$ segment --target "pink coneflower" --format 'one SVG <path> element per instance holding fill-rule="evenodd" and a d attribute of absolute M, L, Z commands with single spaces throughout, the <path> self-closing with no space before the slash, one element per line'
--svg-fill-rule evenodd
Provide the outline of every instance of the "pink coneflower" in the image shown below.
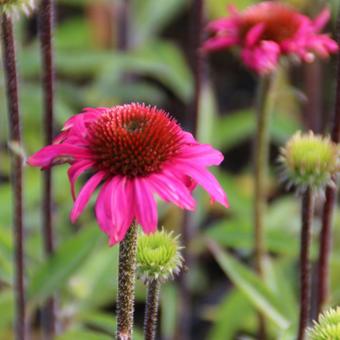
<path fill-rule="evenodd" d="M 328 21 L 330 14 L 328 9 L 323 10 L 315 20 L 311 19 L 288 6 L 278 2 L 265 1 L 261 3 L 251 6 L 242 12 L 238 12 L 234 7 L 230 7 L 230 17 L 226 18 L 222 18 L 211 22 L 206 29 L 212 33 L 212 37 L 207 40 L 202 48 L 206 51 L 210 51 L 222 49 L 238 45 L 241 49 L 241 56 L 245 64 L 250 68 L 260 74 L 265 74 L 269 73 L 276 68 L 281 55 L 292 56 L 300 60 L 307 62 L 313 61 L 316 55 L 323 58 L 327 57 L 338 50 L 337 43 L 327 35 L 319 33 Z"/>
<path fill-rule="evenodd" d="M 208 171 L 207 167 L 220 164 L 224 156 L 209 145 L 198 143 L 191 134 L 186 132 L 163 110 L 141 104 L 134 103 L 110 108 L 90 108 L 81 113 L 70 118 L 65 124 L 63 130 L 51 145 L 46 146 L 30 157 L 28 164 L 46 169 L 56 164 L 71 163 L 68 172 L 72 194 L 75 200 L 71 215 L 73 223 L 82 212 L 97 187 L 103 182 L 96 203 L 96 216 L 101 229 L 108 235 L 110 246 L 121 241 L 135 218 L 146 233 L 154 232 L 157 227 L 157 211 L 154 193 L 167 202 L 172 202 L 183 209 L 194 210 L 196 205 L 190 191 L 199 183 L 210 195 L 212 199 L 228 207 L 226 195 L 214 176 Z M 79 176 L 88 169 L 92 175 L 75 198 L 75 182 Z"/>

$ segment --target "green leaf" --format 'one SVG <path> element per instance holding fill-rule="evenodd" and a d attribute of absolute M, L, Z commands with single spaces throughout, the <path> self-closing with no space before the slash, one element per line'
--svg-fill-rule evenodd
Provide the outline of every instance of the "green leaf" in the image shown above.
<path fill-rule="evenodd" d="M 245 325 L 252 317 L 254 311 L 247 298 L 238 290 L 233 289 L 230 293 L 229 292 L 218 307 L 215 313 L 216 314 L 215 321 L 211 330 L 209 333 L 208 338 L 210 340 L 233 340 L 240 329 L 243 330 Z"/>
<path fill-rule="evenodd" d="M 28 293 L 28 297 L 31 303 L 35 303 L 43 300 L 48 296 L 54 293 L 63 286 L 70 277 L 79 267 L 94 248 L 100 236 L 100 233 L 97 228 L 92 227 L 81 230 L 78 234 L 64 242 L 57 250 L 55 254 L 44 262 L 36 269 L 29 282 Z"/>
<path fill-rule="evenodd" d="M 240 289 L 254 306 L 260 310 L 266 317 L 274 322 L 279 328 L 284 329 L 288 328 L 290 324 L 288 318 L 283 314 L 283 309 L 277 296 L 273 294 L 258 276 L 255 274 L 244 265 L 234 259 L 220 248 L 214 241 L 208 239 L 208 246 L 217 261 L 223 270 L 237 288 Z"/>
<path fill-rule="evenodd" d="M 171 339 L 174 337 L 178 312 L 177 307 L 177 294 L 176 287 L 172 283 L 168 283 L 162 287 L 161 296 L 161 327 L 162 337 L 165 339 Z"/>

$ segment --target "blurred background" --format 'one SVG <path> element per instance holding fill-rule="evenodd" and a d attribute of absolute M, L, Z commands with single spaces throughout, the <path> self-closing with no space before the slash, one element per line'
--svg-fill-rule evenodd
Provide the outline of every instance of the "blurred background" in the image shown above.
<path fill-rule="evenodd" d="M 242 65 L 236 53 L 226 51 L 204 57 L 202 90 L 198 131 L 198 139 L 223 151 L 225 159 L 221 167 L 213 170 L 229 197 L 231 208 L 227 210 L 209 203 L 208 195 L 197 189 L 199 208 L 194 217 L 195 232 L 187 250 L 195 259 L 188 271 L 190 293 L 192 297 L 192 312 L 188 318 L 192 339 L 221 340 L 255 338 L 257 327 L 256 307 L 266 305 L 270 337 L 274 339 L 293 339 L 296 328 L 297 313 L 299 230 L 299 199 L 279 185 L 277 158 L 279 147 L 298 129 L 328 132 L 334 101 L 335 59 L 308 65 L 281 66 L 275 91 L 275 104 L 271 133 L 270 207 L 266 219 L 266 241 L 270 256 L 267 263 L 266 283 L 253 280 L 252 178 L 252 142 L 256 124 L 254 108 L 257 78 Z M 122 22 L 124 7 L 122 2 L 113 0 L 58 0 L 54 40 L 57 81 L 55 127 L 57 132 L 65 120 L 85 107 L 107 106 L 134 101 L 160 106 L 168 111 L 186 128 L 193 126 L 189 114 L 194 92 L 192 33 L 193 2 L 184 0 L 130 0 L 127 22 Z M 40 339 L 41 304 L 48 295 L 57 293 L 59 340 L 111 339 L 114 332 L 113 324 L 115 309 L 118 247 L 109 248 L 105 237 L 99 230 L 91 209 L 86 209 L 76 226 L 70 223 L 69 214 L 72 203 L 66 171 L 67 166 L 63 165 L 53 169 L 56 256 L 48 261 L 43 254 L 41 231 L 41 173 L 35 168 L 25 168 L 25 225 L 28 314 L 32 339 Z M 40 48 L 37 38 L 37 19 L 34 13 L 31 17 L 15 21 L 16 31 L 24 146 L 27 156 L 43 146 Z M 7 116 L 4 83 L 1 72 L 0 79 L 0 340 L 13 339 L 13 252 L 9 153 L 7 143 Z M 178 318 L 181 308 L 177 280 L 164 286 L 161 299 L 159 339 L 179 339 Z M 331 265 L 332 305 L 340 304 L 340 214 L 338 209 L 336 216 Z M 180 234 L 184 214 L 176 207 L 159 202 L 160 223 L 166 228 Z M 226 5 L 232 3 L 241 9 L 255 2 L 250 0 L 206 0 L 205 17 L 209 20 L 226 15 Z M 141 338 L 145 293 L 145 287 L 138 281 L 136 312 L 136 340 Z M 221 267 L 205 245 L 208 236 L 225 249 L 229 265 Z M 314 0 L 286 1 L 314 17 L 326 3 Z M 313 230 L 314 240 L 312 256 L 316 258 L 319 223 L 318 216 Z M 333 32 L 337 0 L 327 3 L 332 9 L 333 19 L 326 30 Z M 128 41 L 121 34 L 126 23 L 128 28 Z M 244 285 L 252 288 L 245 293 Z"/>

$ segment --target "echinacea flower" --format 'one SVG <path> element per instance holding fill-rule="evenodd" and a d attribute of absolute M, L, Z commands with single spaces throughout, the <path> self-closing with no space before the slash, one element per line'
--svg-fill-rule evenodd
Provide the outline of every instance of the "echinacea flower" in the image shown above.
<path fill-rule="evenodd" d="M 75 200 L 71 215 L 71 221 L 75 222 L 84 209 L 95 190 L 102 183 L 96 202 L 95 212 L 100 228 L 108 235 L 110 246 L 121 241 L 134 219 L 141 225 L 145 233 L 153 233 L 157 228 L 157 211 L 154 193 L 167 202 L 172 202 L 181 208 L 189 210 L 195 210 L 195 201 L 191 194 L 192 189 L 199 183 L 210 195 L 212 200 L 228 206 L 226 195 L 214 176 L 208 171 L 207 167 L 220 164 L 224 156 L 209 145 L 198 143 L 190 133 L 183 131 L 177 123 L 164 111 L 144 104 L 133 103 L 109 108 L 87 108 L 82 113 L 72 117 L 66 122 L 62 131 L 52 144 L 45 147 L 30 157 L 28 161 L 30 165 L 47 169 L 56 164 L 71 163 L 68 173 L 72 194 Z M 75 182 L 86 170 L 92 174 L 75 199 Z"/>
<path fill-rule="evenodd" d="M 23 11 L 26 15 L 30 15 L 29 14 L 34 7 L 34 0 L 0 0 L 0 11 L 5 14 L 9 15 L 13 14 L 16 18 L 18 15 L 19 11 Z"/>
<path fill-rule="evenodd" d="M 323 189 L 328 185 L 334 186 L 334 176 L 339 170 L 339 146 L 332 142 L 329 137 L 324 137 L 320 135 L 316 135 L 312 132 L 303 134 L 299 131 L 293 135 L 287 143 L 285 147 L 281 149 L 281 154 L 279 160 L 282 165 L 282 180 L 287 182 L 288 187 L 295 186 L 299 192 L 303 192 L 308 188 L 320 193 L 322 193 Z"/>
<path fill-rule="evenodd" d="M 337 43 L 327 35 L 320 32 L 329 19 L 330 13 L 328 9 L 323 10 L 316 19 L 313 20 L 295 10 L 287 5 L 277 2 L 265 1 L 249 7 L 242 12 L 238 12 L 234 7 L 230 7 L 230 16 L 213 21 L 208 24 L 207 30 L 211 32 L 212 36 L 207 40 L 203 46 L 204 51 L 212 51 L 237 46 L 241 49 L 241 57 L 244 63 L 251 69 L 260 74 L 267 74 L 272 72 L 276 68 L 281 56 L 288 56 L 306 62 L 312 62 L 316 56 L 323 58 L 327 57 L 338 50 Z"/>
<path fill-rule="evenodd" d="M 311 327 L 308 332 L 308 339 L 313 340 L 340 340 L 340 308 L 338 305 L 336 308 L 332 308 L 323 313 L 318 316 L 318 322 L 314 321 L 314 325 L 312 329 Z"/>

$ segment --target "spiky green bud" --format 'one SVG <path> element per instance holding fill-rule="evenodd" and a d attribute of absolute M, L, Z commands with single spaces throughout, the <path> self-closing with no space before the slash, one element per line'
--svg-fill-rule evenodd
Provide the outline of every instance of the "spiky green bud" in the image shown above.
<path fill-rule="evenodd" d="M 164 282 L 174 277 L 174 275 L 178 274 L 183 264 L 183 259 L 180 252 L 181 247 L 179 246 L 178 236 L 174 237 L 172 233 L 168 233 L 162 230 L 150 235 L 140 235 L 138 239 L 137 252 L 137 272 L 138 276 L 143 282 L 148 283 L 157 280 Z"/>
<path fill-rule="evenodd" d="M 283 166 L 282 176 L 283 180 L 287 181 L 289 186 L 295 186 L 298 190 L 303 192 L 308 188 L 318 191 L 322 190 L 325 186 L 333 184 L 332 177 L 339 169 L 338 158 L 339 150 L 337 145 L 332 142 L 329 138 L 316 135 L 311 132 L 304 134 L 297 132 L 287 143 L 285 147 L 281 149 L 281 153 L 280 160 Z"/>
<path fill-rule="evenodd" d="M 18 16 L 20 11 L 23 11 L 27 16 L 33 10 L 34 6 L 34 0 L 0 0 L 0 11 L 5 14 L 10 15 L 12 15 L 16 17 Z"/>
<path fill-rule="evenodd" d="M 338 307 L 331 309 L 320 315 L 317 322 L 314 321 L 314 327 L 308 330 L 309 340 L 340 340 L 340 307 Z"/>

